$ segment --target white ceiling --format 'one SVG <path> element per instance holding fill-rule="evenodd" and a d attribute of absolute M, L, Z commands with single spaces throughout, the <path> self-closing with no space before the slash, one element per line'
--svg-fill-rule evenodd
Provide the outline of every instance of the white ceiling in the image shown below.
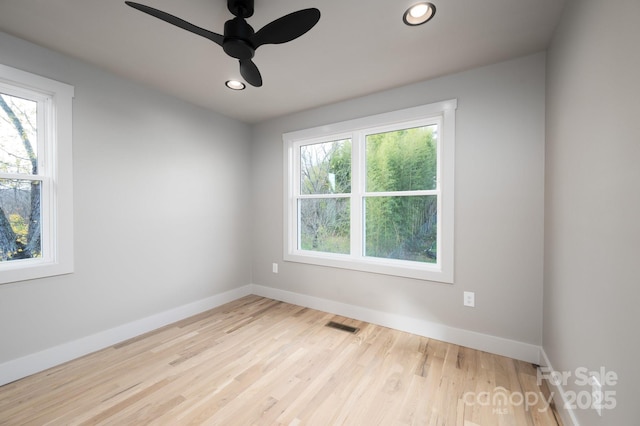
<path fill-rule="evenodd" d="M 300 9 L 317 6 L 322 15 L 318 24 L 308 33 L 290 43 L 260 46 L 254 59 L 262 74 L 264 85 L 258 89 L 250 86 L 244 91 L 234 93 L 223 85 L 227 79 L 240 78 L 238 62 L 225 54 L 221 47 L 208 40 L 171 25 L 126 6 L 122 0 L 0 0 L 0 30 L 38 44 L 67 54 L 228 116 L 250 123 L 379 91 L 540 51 L 546 48 L 564 5 L 564 0 L 431 0 L 437 7 L 436 16 L 426 24 L 410 28 L 402 23 L 402 14 L 415 0 L 255 0 L 255 15 L 247 20 L 256 31 L 274 19 Z M 231 18 L 226 0 L 136 0 L 141 3 L 167 12 L 207 29 L 222 34 L 225 21 Z"/>

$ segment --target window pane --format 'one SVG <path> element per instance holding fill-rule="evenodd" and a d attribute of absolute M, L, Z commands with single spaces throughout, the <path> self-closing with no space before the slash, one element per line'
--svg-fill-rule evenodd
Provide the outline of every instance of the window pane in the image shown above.
<path fill-rule="evenodd" d="M 41 216 L 40 208 L 41 198 L 41 182 L 37 181 L 6 179 L 0 179 L 0 261 L 7 261 L 19 259 L 41 257 L 41 236 L 40 232 Z"/>
<path fill-rule="evenodd" d="M 349 193 L 351 190 L 351 140 L 341 140 L 336 141 L 300 146 L 300 194 L 318 194 Z"/>
<path fill-rule="evenodd" d="M 6 173 L 37 174 L 37 138 L 36 134 L 37 116 L 37 102 L 0 93 L 0 172 Z"/>
<path fill-rule="evenodd" d="M 298 201 L 299 220 L 300 249 L 323 252 L 346 254 L 350 253 L 350 204 L 348 198 L 324 198 L 320 199 L 304 199 Z"/>
<path fill-rule="evenodd" d="M 378 192 L 424 190 L 436 189 L 437 177 L 437 125 L 426 126 L 376 134 L 366 135 L 366 191 L 371 192 Z"/>
<path fill-rule="evenodd" d="M 406 260 L 431 263 L 435 263 L 437 258 L 437 196 L 432 195 L 428 196 L 390 197 L 366 197 L 365 202 L 365 239 L 365 256 Z"/>

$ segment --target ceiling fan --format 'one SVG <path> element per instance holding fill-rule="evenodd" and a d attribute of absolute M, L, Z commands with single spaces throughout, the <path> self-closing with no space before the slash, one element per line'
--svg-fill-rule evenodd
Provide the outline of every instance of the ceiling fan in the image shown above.
<path fill-rule="evenodd" d="M 259 88 L 262 84 L 262 76 L 252 59 L 257 48 L 266 44 L 279 44 L 291 41 L 301 36 L 310 30 L 320 20 L 320 11 L 315 8 L 304 9 L 286 15 L 266 25 L 257 32 L 244 20 L 254 14 L 254 0 L 227 0 L 228 9 L 236 17 L 225 22 L 223 35 L 199 27 L 170 14 L 151 7 L 130 1 L 124 1 L 127 5 L 169 23 L 210 40 L 221 46 L 228 55 L 239 60 L 241 76 L 250 84 Z"/>

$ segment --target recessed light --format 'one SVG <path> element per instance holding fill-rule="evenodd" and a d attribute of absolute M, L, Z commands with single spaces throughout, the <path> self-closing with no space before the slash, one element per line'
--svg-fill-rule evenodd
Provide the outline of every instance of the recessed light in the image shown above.
<path fill-rule="evenodd" d="M 225 82 L 225 84 L 229 89 L 236 90 L 244 90 L 246 86 L 245 85 L 245 84 L 237 80 L 229 80 Z"/>
<path fill-rule="evenodd" d="M 436 9 L 435 5 L 431 3 L 427 2 L 423 2 L 415 4 L 406 10 L 403 16 L 403 22 L 410 26 L 415 26 L 423 24 L 429 21 L 435 15 Z"/>

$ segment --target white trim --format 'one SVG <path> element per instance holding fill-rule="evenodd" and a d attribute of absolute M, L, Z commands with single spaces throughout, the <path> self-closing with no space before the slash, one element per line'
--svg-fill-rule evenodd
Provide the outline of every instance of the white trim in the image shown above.
<path fill-rule="evenodd" d="M 553 383 L 550 379 L 546 382 L 550 388 L 550 390 L 553 394 L 553 399 L 556 409 L 556 411 L 559 415 L 563 424 L 568 426 L 570 425 L 579 426 L 579 423 L 575 414 L 571 407 L 572 405 L 567 398 L 561 383 Z M 547 368 L 550 371 L 555 371 L 543 347 L 540 350 L 540 365 Z"/>
<path fill-rule="evenodd" d="M 222 305 L 251 294 L 251 285 L 241 287 L 159 313 L 116 327 L 35 353 L 0 364 L 0 386 L 36 373 L 137 336 Z"/>
<path fill-rule="evenodd" d="M 270 298 L 359 320 L 434 339 L 529 362 L 537 364 L 540 362 L 540 346 L 494 336 L 452 327 L 437 323 L 422 320 L 402 315 L 393 314 L 306 295 L 259 285 L 252 284 L 252 294 Z"/>
<path fill-rule="evenodd" d="M 382 121 L 386 124 L 399 123 L 414 120 L 420 120 L 426 117 L 440 114 L 444 111 L 454 111 L 457 107 L 457 99 L 453 99 L 445 101 L 437 102 L 429 104 L 365 117 L 292 132 L 286 134 L 292 139 L 296 140 L 316 138 L 319 140 L 325 140 L 317 135 L 319 134 L 328 135 L 337 135 L 343 137 L 352 131 L 379 126 Z"/>

